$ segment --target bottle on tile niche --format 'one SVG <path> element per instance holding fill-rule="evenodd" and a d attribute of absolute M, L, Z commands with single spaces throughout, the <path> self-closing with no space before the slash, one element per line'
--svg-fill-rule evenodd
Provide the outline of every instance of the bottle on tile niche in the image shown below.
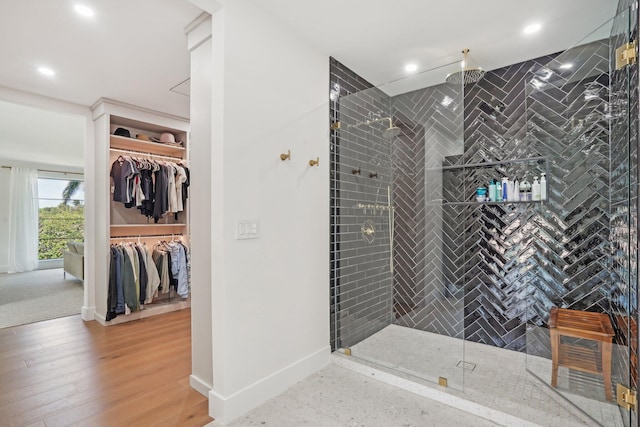
<path fill-rule="evenodd" d="M 534 181 L 532 185 L 532 199 L 533 201 L 537 201 L 541 200 L 541 186 L 539 182 L 537 177 L 534 177 Z"/>
<path fill-rule="evenodd" d="M 547 183 L 545 173 L 541 173 L 540 186 L 540 199 L 542 200 L 546 200 L 547 198 Z"/>
<path fill-rule="evenodd" d="M 489 200 L 492 202 L 496 202 L 497 200 L 497 191 L 496 184 L 495 180 L 492 179 L 490 182 L 489 187 L 489 194 L 488 192 Z"/>
<path fill-rule="evenodd" d="M 502 180 L 502 186 L 501 184 L 502 192 L 502 201 L 504 202 L 508 201 L 509 191 L 509 180 L 507 177 L 503 177 Z"/>

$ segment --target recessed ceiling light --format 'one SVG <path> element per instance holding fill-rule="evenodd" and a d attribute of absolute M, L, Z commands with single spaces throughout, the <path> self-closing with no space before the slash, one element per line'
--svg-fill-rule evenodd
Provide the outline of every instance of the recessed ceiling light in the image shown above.
<path fill-rule="evenodd" d="M 417 71 L 418 67 L 418 65 L 414 63 L 410 63 L 405 66 L 405 71 L 410 73 L 413 72 Z"/>
<path fill-rule="evenodd" d="M 523 32 L 526 34 L 532 34 L 540 30 L 541 29 L 541 25 L 537 23 L 529 25 L 528 26 L 524 28 Z"/>
<path fill-rule="evenodd" d="M 94 12 L 93 10 L 86 6 L 84 5 L 79 4 L 75 5 L 74 10 L 79 14 L 86 17 L 93 17 L 95 13 Z"/>
<path fill-rule="evenodd" d="M 561 69 L 569 69 L 573 67 L 573 63 L 565 63 L 561 65 L 558 67 Z"/>
<path fill-rule="evenodd" d="M 46 67 L 39 67 L 37 71 L 46 76 L 53 76 L 55 75 L 55 71 L 53 69 Z"/>

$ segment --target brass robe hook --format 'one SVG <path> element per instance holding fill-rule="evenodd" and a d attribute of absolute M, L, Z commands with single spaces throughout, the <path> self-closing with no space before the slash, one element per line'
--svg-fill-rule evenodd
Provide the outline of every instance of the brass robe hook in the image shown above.
<path fill-rule="evenodd" d="M 291 160 L 291 153 L 289 149 L 288 152 L 280 155 L 280 159 L 283 161 L 287 160 Z"/>
<path fill-rule="evenodd" d="M 309 161 L 309 165 L 312 167 L 314 166 L 318 166 L 319 164 L 319 157 L 317 157 L 316 160 L 313 160 L 313 159 Z"/>

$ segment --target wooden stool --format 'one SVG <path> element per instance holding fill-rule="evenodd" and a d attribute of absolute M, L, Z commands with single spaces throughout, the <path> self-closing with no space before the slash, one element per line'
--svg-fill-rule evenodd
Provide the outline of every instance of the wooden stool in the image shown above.
<path fill-rule="evenodd" d="M 551 386 L 557 387 L 558 366 L 562 366 L 579 371 L 600 375 L 603 377 L 606 401 L 612 401 L 611 372 L 612 342 L 614 334 L 609 315 L 602 313 L 597 313 L 552 307 L 550 314 L 549 322 L 552 356 L 552 371 Z M 581 338 L 596 341 L 598 345 L 597 351 L 583 346 L 564 344 L 560 341 L 562 336 Z"/>

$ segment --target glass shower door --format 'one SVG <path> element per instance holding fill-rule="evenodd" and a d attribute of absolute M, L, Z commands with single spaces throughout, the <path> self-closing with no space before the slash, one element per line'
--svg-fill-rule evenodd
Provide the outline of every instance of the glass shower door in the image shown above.
<path fill-rule="evenodd" d="M 637 166 L 637 66 L 622 64 L 630 38 L 638 12 L 622 6 L 617 15 L 574 47 L 557 56 L 549 63 L 531 73 L 527 87 L 528 145 L 539 155 L 549 157 L 548 201 L 533 220 L 537 226 L 538 242 L 535 255 L 527 261 L 534 274 L 530 283 L 527 316 L 527 370 L 603 426 L 635 426 L 635 413 L 625 401 L 630 401 L 637 382 Z"/>
<path fill-rule="evenodd" d="M 342 95 L 334 102 L 333 130 L 334 142 L 332 177 L 334 282 L 332 288 L 335 338 L 335 348 L 359 360 L 404 376 L 461 390 L 463 386 L 463 310 L 464 278 L 458 261 L 453 258 L 460 251 L 458 245 L 463 239 L 464 223 L 459 222 L 459 211 L 443 204 L 443 166 L 450 156 L 462 154 L 463 87 L 444 84 L 445 71 L 420 74 L 378 87 L 357 90 L 362 80 L 342 76 L 339 83 L 353 93 Z"/>

